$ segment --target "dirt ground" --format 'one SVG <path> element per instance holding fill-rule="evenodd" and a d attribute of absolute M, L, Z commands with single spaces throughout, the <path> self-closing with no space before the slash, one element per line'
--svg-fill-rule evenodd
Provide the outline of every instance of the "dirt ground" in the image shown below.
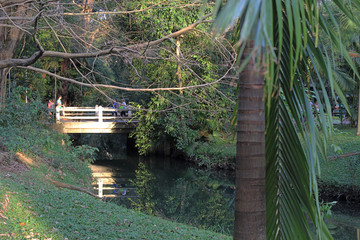
<path fill-rule="evenodd" d="M 22 163 L 18 161 L 16 156 L 8 152 L 0 151 L 0 172 L 4 173 L 2 174 L 13 173 L 22 173 L 20 172 L 28 171 L 28 167 Z"/>

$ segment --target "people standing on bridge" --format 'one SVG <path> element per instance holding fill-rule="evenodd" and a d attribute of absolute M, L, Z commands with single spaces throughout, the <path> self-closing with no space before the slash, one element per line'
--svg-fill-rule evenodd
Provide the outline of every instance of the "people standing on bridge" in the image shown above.
<path fill-rule="evenodd" d="M 49 99 L 48 106 L 49 115 L 53 115 L 54 107 L 54 100 L 53 99 Z"/>
<path fill-rule="evenodd" d="M 59 96 L 58 100 L 57 98 L 56 112 L 60 112 L 61 115 L 65 115 L 64 114 L 64 106 L 62 102 L 62 96 Z M 61 113 L 62 110 L 62 114 Z"/>
<path fill-rule="evenodd" d="M 118 114 L 118 112 L 117 112 L 119 108 L 120 104 L 115 100 L 117 99 L 113 99 L 113 104 L 114 112 L 112 113 L 113 117 L 114 115 L 117 116 Z"/>
<path fill-rule="evenodd" d="M 122 99 L 120 106 L 121 111 L 120 116 L 126 116 L 126 110 L 125 112 L 126 108 L 126 103 L 125 99 Z"/>

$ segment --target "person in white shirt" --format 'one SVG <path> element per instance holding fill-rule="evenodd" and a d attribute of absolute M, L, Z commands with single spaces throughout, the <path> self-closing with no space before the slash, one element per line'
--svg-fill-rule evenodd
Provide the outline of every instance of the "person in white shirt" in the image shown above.
<path fill-rule="evenodd" d="M 120 116 L 126 116 L 126 110 L 125 112 L 126 108 L 126 103 L 125 99 L 123 99 L 121 100 L 120 109 L 121 111 Z"/>

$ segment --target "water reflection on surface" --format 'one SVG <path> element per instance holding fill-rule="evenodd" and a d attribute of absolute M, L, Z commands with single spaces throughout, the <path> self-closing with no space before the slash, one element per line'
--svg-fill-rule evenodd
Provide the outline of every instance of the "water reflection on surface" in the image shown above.
<path fill-rule="evenodd" d="M 211 172 L 197 169 L 182 161 L 162 157 L 144 158 L 137 156 L 131 156 L 126 157 L 116 160 L 99 160 L 94 163 L 92 167 L 93 171 L 110 172 L 112 177 L 107 186 L 115 187 L 116 189 L 104 190 L 104 194 L 117 194 L 120 196 L 109 200 L 130 208 L 134 208 L 146 213 L 204 228 L 219 232 L 232 234 L 234 217 L 234 184 L 235 180 L 233 174 L 226 172 Z"/>
<path fill-rule="evenodd" d="M 338 202 L 333 208 L 331 217 L 326 218 L 326 222 L 330 231 L 332 235 L 335 240 L 360 240 L 360 208 L 359 204 L 353 204 L 355 203 L 350 204 L 343 202 Z"/>
<path fill-rule="evenodd" d="M 234 200 L 235 178 L 232 172 L 211 172 L 197 169 L 183 161 L 159 157 L 145 158 L 137 156 L 128 156 L 124 154 L 115 156 L 114 160 L 97 160 L 92 167 L 95 172 L 110 173 L 111 179 L 107 185 L 116 189 L 104 190 L 104 194 L 112 194 L 118 196 L 108 200 L 127 207 L 139 210 L 148 214 L 159 216 L 168 219 L 223 233 L 232 234 L 234 217 Z M 325 219 L 332 235 L 335 240 L 360 240 L 360 213 L 354 205 L 348 205 L 339 203 L 334 206 L 332 217 Z"/>
<path fill-rule="evenodd" d="M 357 229 L 351 226 L 347 226 L 341 223 L 336 223 L 336 225 L 330 224 L 329 225 L 328 223 L 330 232 L 335 240 L 353 240 L 360 239 L 360 238 L 357 237 Z"/>

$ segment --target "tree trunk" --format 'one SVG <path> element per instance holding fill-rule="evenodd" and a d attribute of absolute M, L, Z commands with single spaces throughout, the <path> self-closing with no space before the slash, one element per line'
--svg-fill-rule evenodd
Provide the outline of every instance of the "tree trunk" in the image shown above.
<path fill-rule="evenodd" d="M 65 188 L 78 191 L 86 193 L 89 195 L 90 195 L 96 198 L 100 198 L 100 197 L 86 189 L 85 189 L 72 185 L 61 182 L 56 181 L 48 177 L 47 178 L 50 182 L 56 186 L 61 188 Z"/>
<path fill-rule="evenodd" d="M 6 91 L 6 73 L 7 69 L 0 69 L 0 110 L 2 105 L 5 101 Z"/>
<path fill-rule="evenodd" d="M 181 42 L 180 39 L 181 35 L 176 38 L 176 48 L 177 64 L 177 70 L 176 74 L 178 79 L 179 84 L 179 88 L 183 87 L 182 86 L 182 82 L 181 69 L 180 52 L 180 46 Z M 180 90 L 180 94 L 182 94 L 182 90 Z"/>
<path fill-rule="evenodd" d="M 28 16 L 29 12 L 27 9 L 27 3 L 22 5 L 18 5 L 15 7 L 10 7 L 2 8 L 0 12 L 0 16 L 6 20 L 0 20 L 0 60 L 10 59 L 14 57 L 15 52 L 22 37 L 24 33 L 20 28 L 16 27 L 9 27 L 7 24 L 9 20 L 5 19 L 9 16 L 11 17 L 16 16 Z M 0 99 L 1 103 L 4 103 L 6 94 L 7 69 L 1 69 L 0 74 L 1 72 L 0 78 L 1 76 L 0 83 Z M 22 27 L 26 20 L 11 20 L 18 26 Z"/>
<path fill-rule="evenodd" d="M 62 81 L 61 84 L 61 89 L 59 84 L 59 87 L 58 85 L 59 96 L 61 95 L 63 99 L 63 104 L 64 102 L 67 106 L 69 101 L 68 97 L 69 83 L 68 81 Z M 64 59 L 61 63 L 61 69 L 60 67 L 61 75 L 66 76 L 66 72 L 70 69 L 70 62 L 68 59 Z"/>
<path fill-rule="evenodd" d="M 265 158 L 265 133 L 264 90 L 264 77 L 261 72 L 261 69 L 256 66 L 255 58 L 252 58 L 247 64 L 239 77 L 239 90 L 238 105 L 237 136 L 236 177 L 236 190 L 235 213 L 234 239 L 252 239 L 257 240 L 266 239 L 266 207 L 265 184 L 266 161 Z M 249 56 L 252 49 L 250 45 L 246 47 L 243 60 Z"/>

